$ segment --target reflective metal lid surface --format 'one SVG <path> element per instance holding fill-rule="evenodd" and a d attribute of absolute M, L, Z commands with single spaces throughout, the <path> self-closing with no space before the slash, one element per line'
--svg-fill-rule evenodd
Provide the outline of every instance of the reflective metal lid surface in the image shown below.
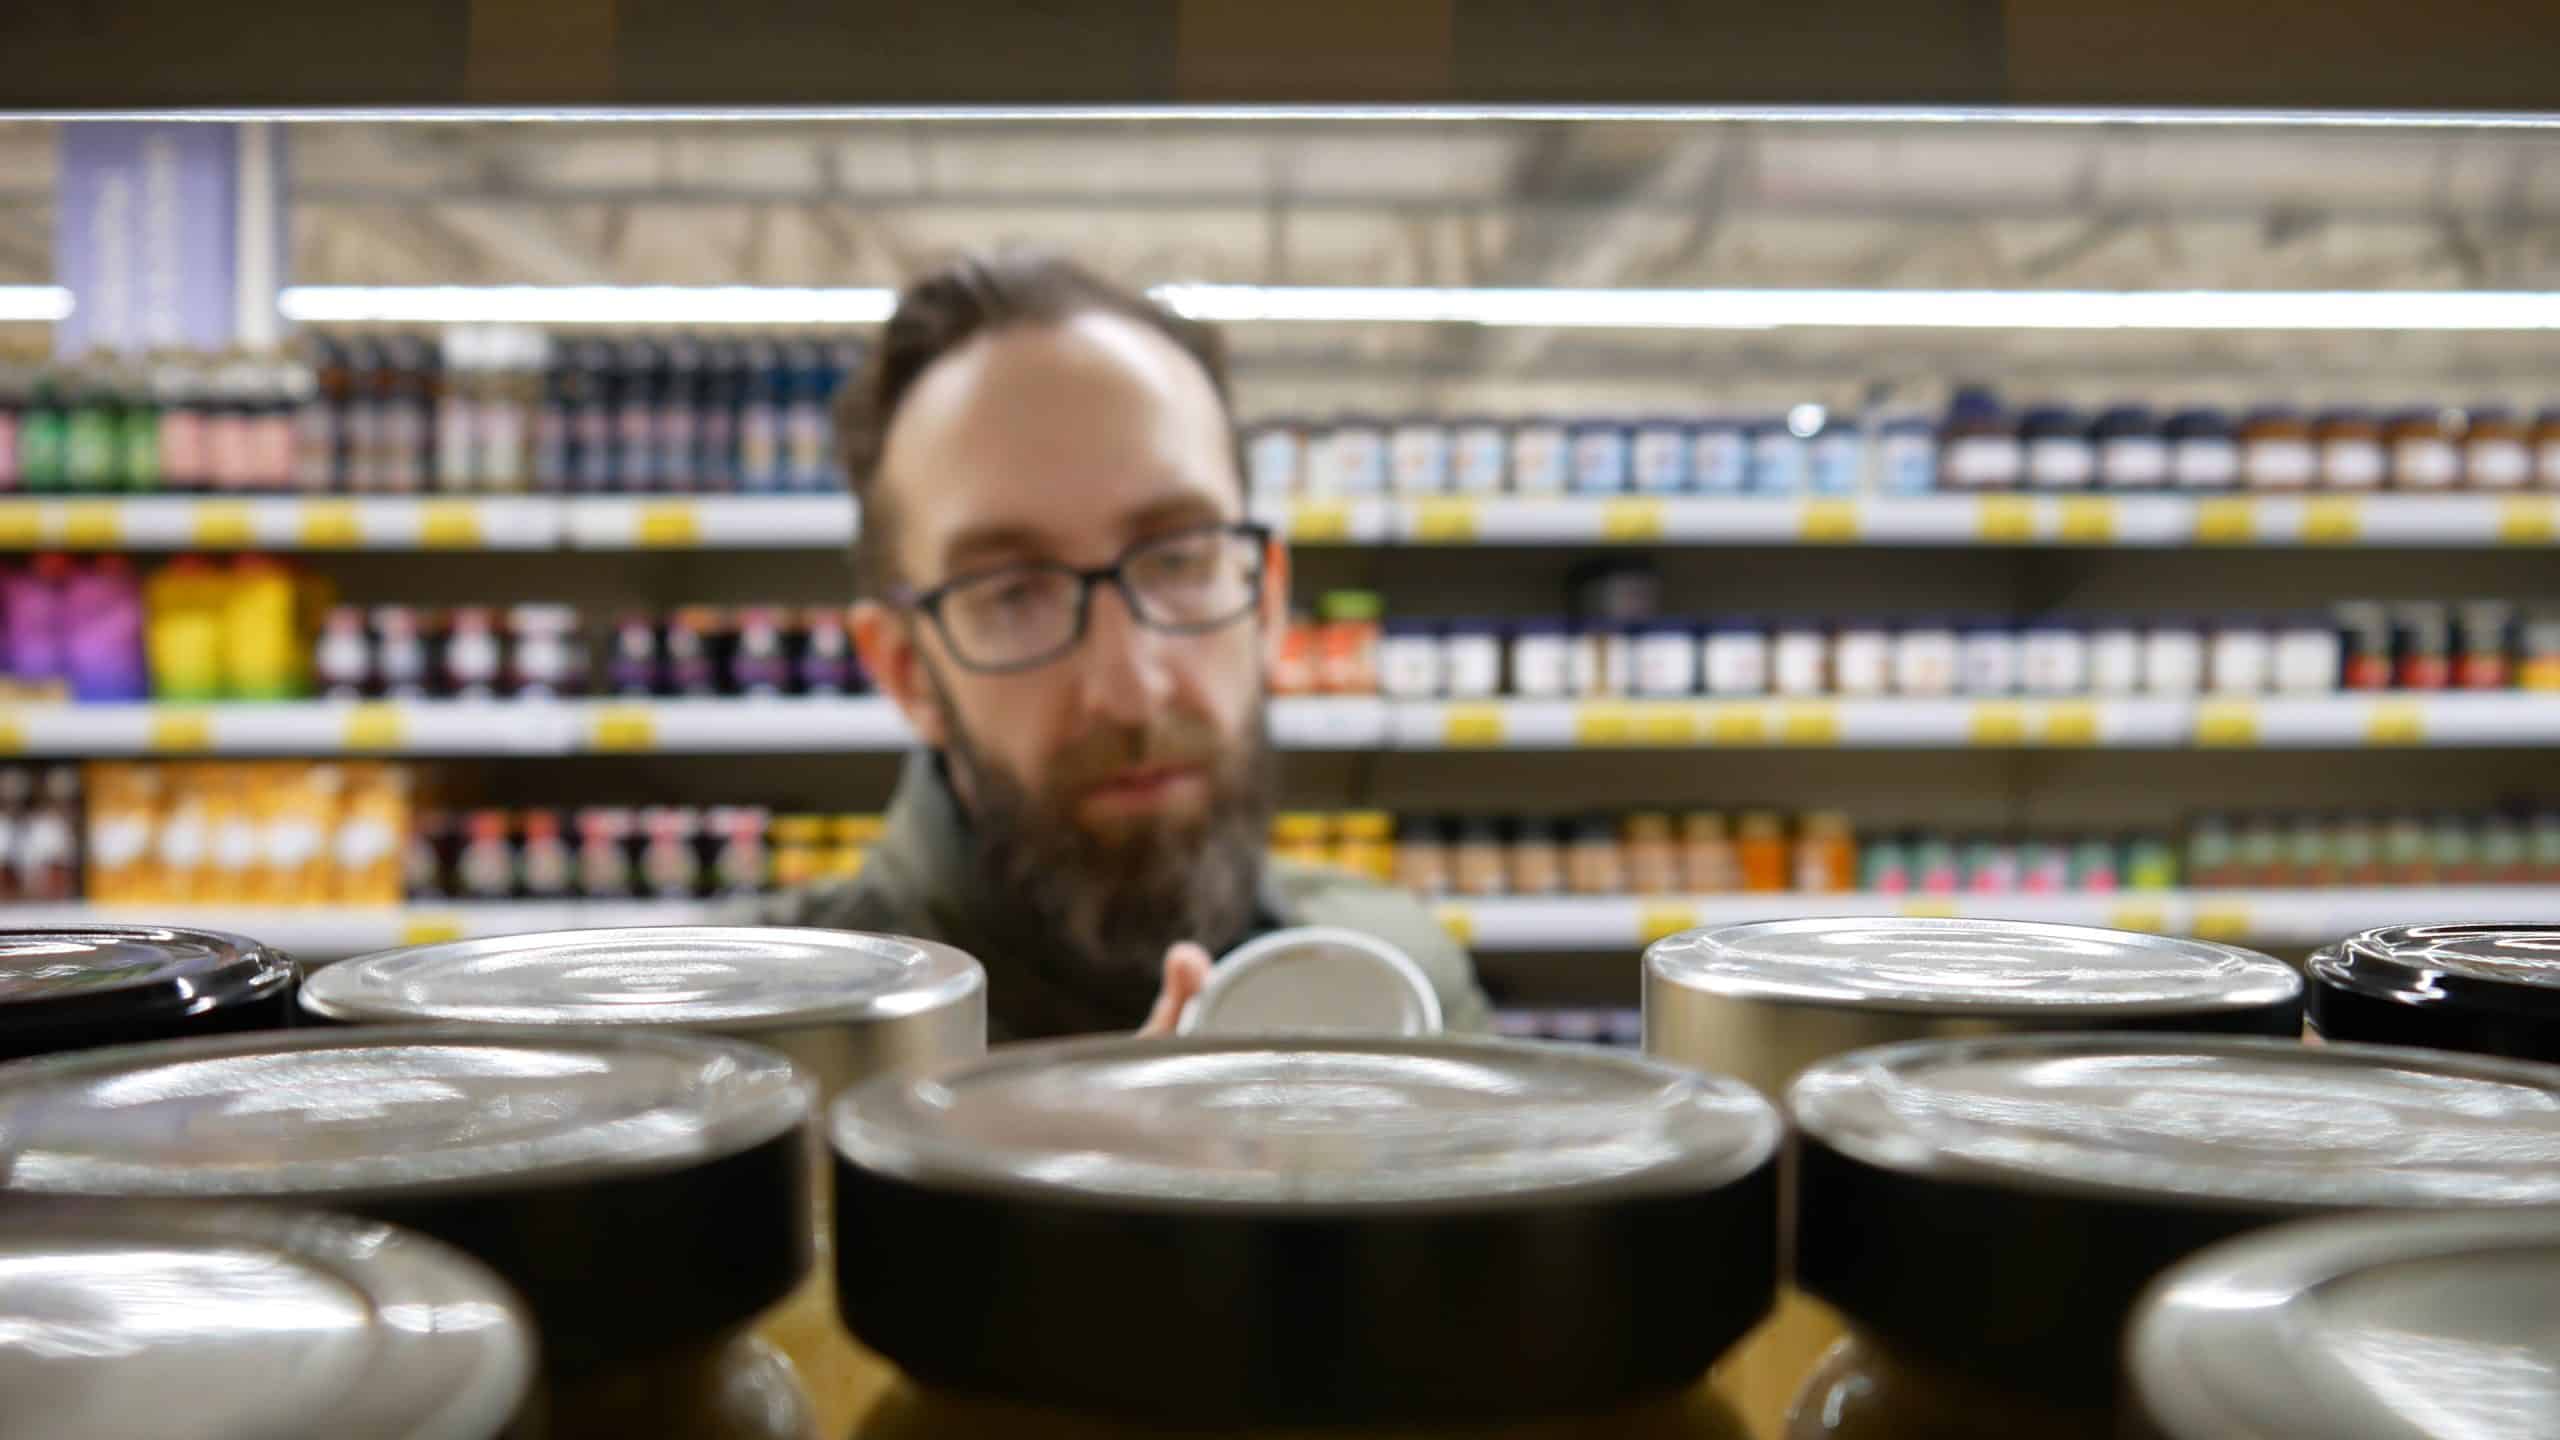
<path fill-rule="evenodd" d="M 879 1081 L 848 1093 L 831 1112 L 836 1150 L 851 1164 L 922 1183 L 1192 1204 L 1255 1206 L 1359 1206 L 1419 1202 L 1440 1206 L 1723 1185 L 1771 1159 L 1782 1131 L 1774 1111 L 1746 1084 L 1589 1048 L 1456 1040 L 1196 1038 L 1165 1041 L 1093 1040 L 1011 1047 L 923 1078 Z"/>
<path fill-rule="evenodd" d="M 1808 1069 L 1790 1092 L 1790 1110 L 1806 1138 L 1883 1170 L 1952 1181 L 2306 1208 L 2560 1202 L 2560 1067 L 2394 1047 L 2301 1045 L 2268 1039 L 2108 1034 L 1911 1042 L 1856 1052 Z"/>
<path fill-rule="evenodd" d="M 382 1225 L 256 1209 L 123 1203 L 37 1204 L 19 1201 L 0 1210 L 0 1433 L 26 1440 L 149 1436 L 156 1440 L 299 1440 L 362 1435 L 370 1440 L 486 1440 L 503 1432 L 522 1403 L 535 1367 L 529 1322 L 495 1276 L 454 1250 Z"/>
<path fill-rule="evenodd" d="M 2534 1210 L 2345 1218 L 2280 1227 L 2205 1252 L 2168 1273 L 2136 1316 L 2129 1352 L 2135 1389 L 2153 1424 L 2173 1440 L 2301 1436 L 2332 1440 L 2457 1440 L 2560 1435 L 2560 1212 Z"/>
<path fill-rule="evenodd" d="M 1438 1034 L 1442 1021 L 1437 995 L 1421 968 L 1399 949 L 1373 937 L 1337 927 L 1296 927 L 1263 935 L 1220 959 L 1207 985 L 1182 1014 L 1179 1030 L 1186 1034 L 1350 1033 L 1389 1036 Z"/>
<path fill-rule="evenodd" d="M 631 1031 L 523 1032 L 386 1027 L 250 1036 L 112 1048 L 38 1060 L 0 1070 L 0 1187 L 18 1191 L 139 1195 L 400 1195 L 560 1183 L 598 1175 L 659 1173 L 733 1154 L 797 1126 L 808 1112 L 807 1087 L 785 1058 L 745 1042 Z"/>
<path fill-rule="evenodd" d="M 304 1008 L 331 1019 L 374 1021 L 448 1021 L 500 1024 L 659 1025 L 740 1032 L 815 1023 L 894 1020 L 963 1000 L 985 986 L 978 962 L 950 946 L 898 937 L 824 929 L 701 926 L 604 929 L 514 935 L 411 948 L 351 959 L 315 972 L 303 993 Z"/>
<path fill-rule="evenodd" d="M 1646 953 L 1651 978 L 1737 1000 L 2010 1018 L 2059 1009 L 2114 1011 L 2131 1016 L 2282 1004 L 2301 993 L 2301 980 L 2289 965 L 2254 952 L 2204 941 L 2067 925 L 1963 919 L 1849 917 L 1785 920 L 1688 931 L 1656 942 Z"/>
<path fill-rule="evenodd" d="M 2413 1002 L 2436 998 L 2448 987 L 2496 988 L 2505 1003 L 2528 1003 L 2545 1010 L 2560 1009 L 2560 924 L 2470 924 L 2387 927 L 2364 932 L 2318 954 L 2311 963 L 2315 976 L 2326 981 L 2406 993 Z"/>
<path fill-rule="evenodd" d="M 81 1022 L 210 1007 L 237 996 L 270 992 L 292 981 L 290 962 L 253 940 L 225 933 L 132 925 L 91 925 L 54 928 L 0 930 L 0 1027 Z"/>

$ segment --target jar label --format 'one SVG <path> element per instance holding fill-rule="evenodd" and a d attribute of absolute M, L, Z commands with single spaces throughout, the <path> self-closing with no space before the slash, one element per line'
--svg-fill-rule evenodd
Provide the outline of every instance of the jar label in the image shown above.
<path fill-rule="evenodd" d="M 2255 488 L 2293 489 L 2307 487 L 2314 474 L 2315 458 L 2312 446 L 2307 441 L 2287 439 L 2263 439 L 2247 441 L 2245 467 L 2248 482 Z"/>
<path fill-rule="evenodd" d="M 1596 428 L 1577 435 L 1572 442 L 1574 488 L 1585 493 L 1617 493 L 1627 488 L 1627 455 L 1625 433 L 1614 428 Z"/>
<path fill-rule="evenodd" d="M 1678 430 L 1662 427 L 1649 427 L 1636 432 L 1632 463 L 1635 489 L 1651 493 L 1672 493 L 1687 488 L 1690 456 L 1685 438 Z"/>
<path fill-rule="evenodd" d="M 2172 477 L 2179 487 L 2199 489 L 2218 489 L 2231 487 L 2238 477 L 2238 456 L 2236 447 L 2228 439 L 2217 438 L 2181 440 L 2172 450 Z"/>
<path fill-rule="evenodd" d="M 1248 469 L 1253 492 L 1262 495 L 1290 494 L 1299 487 L 1300 444 L 1295 433 L 1282 429 L 1271 429 L 1255 433 L 1248 446 Z"/>
<path fill-rule="evenodd" d="M 2331 440 L 2322 446 L 2322 472 L 2325 483 L 2332 488 L 2349 489 L 2371 489 L 2379 486 L 2384 476 L 2385 466 L 2381 447 L 2374 440 Z"/>
<path fill-rule="evenodd" d="M 1925 434 L 1899 433 L 1887 435 L 1882 444 L 1882 486 L 1888 493 L 1917 494 L 1931 491 L 1936 483 L 1936 445 L 1933 437 Z"/>
<path fill-rule="evenodd" d="M 2016 483 L 2023 464 L 2019 443 L 2012 435 L 1973 435 L 1958 437 L 1947 444 L 1944 463 L 1948 477 L 1958 488 L 1996 488 Z"/>
<path fill-rule="evenodd" d="M 1376 494 L 1385 488 L 1385 455 L 1380 436 L 1374 429 L 1349 428 L 1335 431 L 1327 443 L 1333 491 L 1345 494 Z"/>
<path fill-rule="evenodd" d="M 1564 489 L 1566 461 L 1565 444 L 1562 433 L 1552 426 L 1522 426 L 1513 436 L 1511 450 L 1511 471 L 1514 488 L 1522 493 L 1554 493 Z"/>
<path fill-rule="evenodd" d="M 1815 493 L 1837 495 L 1854 494 L 1862 488 L 1865 459 L 1865 446 L 1862 439 L 1854 433 L 1837 432 L 1823 434 L 1813 442 L 1811 462 L 1811 488 Z"/>
<path fill-rule="evenodd" d="M 2457 457 L 2451 444 L 2443 439 L 2408 439 L 2396 443 L 2393 452 L 2394 472 L 2399 484 L 2405 488 L 2440 489 L 2452 486 L 2458 475 Z"/>
<path fill-rule="evenodd" d="M 1805 490 L 1808 480 L 1808 458 L 1804 442 L 1789 431 L 1775 430 L 1755 436 L 1750 443 L 1749 489 L 1763 494 L 1794 494 Z"/>
<path fill-rule="evenodd" d="M 2094 472 L 2094 458 L 2087 440 L 2077 437 L 2059 437 L 2034 440 L 2027 448 L 2028 471 L 2032 483 L 2039 488 L 2079 488 L 2088 484 Z"/>
<path fill-rule="evenodd" d="M 2468 469 L 2470 481 L 2476 488 L 2513 489 L 2523 487 L 2530 479 L 2531 463 L 2527 450 L 2521 442 L 2512 440 L 2477 440 L 2469 446 Z"/>
<path fill-rule="evenodd" d="M 1414 494 L 1442 493 L 1449 488 L 1449 450 L 1447 434 L 1439 426 L 1400 426 L 1392 441 L 1392 459 L 1395 487 L 1399 493 Z"/>
<path fill-rule="evenodd" d="M 1498 492 L 1504 486 L 1507 442 L 1502 429 L 1490 426 L 1471 426 L 1458 431 L 1454 444 L 1453 488 L 1461 493 L 1478 494 Z"/>
<path fill-rule="evenodd" d="M 2168 478 L 2170 453 L 2165 443 L 2153 436 L 2128 436 L 2108 439 L 2101 445 L 2100 462 L 2104 482 L 2111 487 L 2136 488 L 2160 485 Z"/>
<path fill-rule="evenodd" d="M 1690 444 L 1691 482 L 1697 490 L 1714 493 L 1740 492 L 1747 484 L 1748 460 L 1744 438 L 1738 430 L 1719 426 L 1701 429 L 1692 436 Z M 2554 445 L 2555 456 L 2560 456 L 2560 445 Z"/>

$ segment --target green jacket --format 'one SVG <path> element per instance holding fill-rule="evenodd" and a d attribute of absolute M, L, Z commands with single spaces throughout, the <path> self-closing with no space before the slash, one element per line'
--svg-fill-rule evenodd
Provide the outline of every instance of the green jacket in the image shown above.
<path fill-rule="evenodd" d="M 990 1042 L 1133 1030 L 1146 1019 L 1161 981 L 1158 975 L 1122 977 L 1108 983 L 1064 974 L 1033 921 L 987 890 L 972 856 L 969 821 L 950 789 L 937 756 L 921 751 L 909 760 L 887 815 L 884 833 L 857 879 L 775 896 L 763 909 L 768 923 L 875 931 L 932 939 L 957 946 L 978 958 L 987 970 Z M 1340 926 L 1378 936 L 1402 950 L 1422 968 L 1436 990 L 1447 1030 L 1482 1033 L 1491 1024 L 1487 1001 L 1476 984 L 1467 954 L 1411 895 L 1345 873 L 1266 858 L 1254 920 L 1243 935 L 1197 938 L 1215 956 L 1262 932 L 1302 925 Z"/>

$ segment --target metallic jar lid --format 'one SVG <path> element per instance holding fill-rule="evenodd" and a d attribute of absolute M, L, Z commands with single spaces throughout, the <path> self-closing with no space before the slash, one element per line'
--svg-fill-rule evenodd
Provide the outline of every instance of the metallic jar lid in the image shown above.
<path fill-rule="evenodd" d="M 1589 1411 L 1688 1383 L 1765 1312 L 1774 1293 L 1776 1113 L 1746 1085 L 1589 1048 L 1436 1039 L 1090 1040 L 1003 1049 L 928 1077 L 860 1086 L 833 1108 L 839 1303 L 854 1334 L 923 1382 L 1034 1404 L 1185 1424 L 1439 1421 Z M 1144 1295 L 1096 1324 L 1097 1296 Z"/>
<path fill-rule="evenodd" d="M 302 1010 L 316 1019 L 344 1023 L 448 1022 L 507 1025 L 667 1027 L 746 1037 L 785 1051 L 829 1091 L 888 1069 L 932 1064 L 981 1052 L 985 1041 L 985 976 L 975 959 L 948 945 L 887 935 L 809 928 L 688 926 L 581 930 L 504 936 L 396 950 L 351 959 L 315 972 L 302 994 Z"/>
<path fill-rule="evenodd" d="M 1914 1039 L 2100 1029 L 2292 1035 L 2300 1030 L 2302 982 L 2290 965 L 2255 952 L 2205 941 L 2079 926 L 1962 919 L 1854 917 L 1786 920 L 1689 931 L 1658 941 L 1646 951 L 1644 969 L 1646 1050 L 1661 1057 L 1741 1076 L 1778 1095 L 1806 1065 L 1857 1049 Z"/>
<path fill-rule="evenodd" d="M 1277 930 L 1241 945 L 1218 962 L 1206 986 L 1185 1009 L 1178 1026 L 1183 1034 L 1347 1033 L 1390 1036 L 1438 1034 L 1443 1021 L 1436 992 L 1420 967 L 1401 950 L 1375 937 L 1339 927 L 1308 926 Z"/>
<path fill-rule="evenodd" d="M 291 961 L 255 941 L 229 934 L 148 926 L 102 925 L 0 930 L 0 1060 L 115 1044 L 231 1031 L 281 1028 L 290 1021 L 296 976 Z"/>
<path fill-rule="evenodd" d="M 2484 1207 L 2560 1203 L 2560 1067 L 2384 1047 L 2317 1047 L 2253 1038 L 2115 1034 L 1918 1042 L 1859 1052 L 1810 1068 L 1789 1093 L 1797 1131 L 1797 1281 L 1896 1347 L 1999 1383 L 2084 1402 L 2111 1393 L 2119 1327 L 2138 1292 L 2169 1265 L 2206 1245 L 2282 1218 L 2343 1210 Z"/>
<path fill-rule="evenodd" d="M 2314 954 L 2307 968 L 2311 979 L 2308 1006 L 2311 1023 L 2325 1039 L 2411 1045 L 2560 1062 L 2560 924 L 2515 923 L 2384 927 L 2364 932 Z"/>
<path fill-rule="evenodd" d="M 610 1354 L 704 1336 L 745 1320 L 790 1293 L 810 1264 L 805 1135 L 809 1087 L 788 1060 L 758 1046 L 700 1037 L 619 1032 L 540 1033 L 387 1027 L 126 1046 L 36 1060 L 0 1071 L 0 1189 L 25 1195 L 292 1199 L 411 1227 L 476 1255 L 524 1294 L 542 1325 L 548 1365 L 574 1370 Z"/>
<path fill-rule="evenodd" d="M 19 1201 L 0 1208 L 0 1395 L 8 1396 L 5 1433 L 17 1440 L 71 1440 L 148 1435 L 157 1440 L 490 1440 L 507 1432 L 525 1403 L 535 1366 L 529 1321 L 494 1274 L 444 1246 L 381 1224 L 257 1208 L 135 1202 L 62 1204 Z"/>
<path fill-rule="evenodd" d="M 2280 1227 L 2205 1252 L 2169 1271 L 2135 1315 L 2128 1350 L 2133 1392 L 2149 1426 L 2169 1440 L 2453 1440 L 2560 1435 L 2560 1211 L 2347 1217 Z"/>

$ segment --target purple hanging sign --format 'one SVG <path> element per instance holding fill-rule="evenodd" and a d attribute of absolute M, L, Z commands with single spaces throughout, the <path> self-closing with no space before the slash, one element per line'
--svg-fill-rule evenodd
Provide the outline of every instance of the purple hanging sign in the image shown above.
<path fill-rule="evenodd" d="M 166 348 L 221 350 L 238 340 L 242 127 L 228 123 L 71 122 L 61 125 L 55 246 L 57 277 L 74 294 L 74 313 L 56 329 L 56 353 L 69 356 L 101 348 L 129 352 Z"/>

